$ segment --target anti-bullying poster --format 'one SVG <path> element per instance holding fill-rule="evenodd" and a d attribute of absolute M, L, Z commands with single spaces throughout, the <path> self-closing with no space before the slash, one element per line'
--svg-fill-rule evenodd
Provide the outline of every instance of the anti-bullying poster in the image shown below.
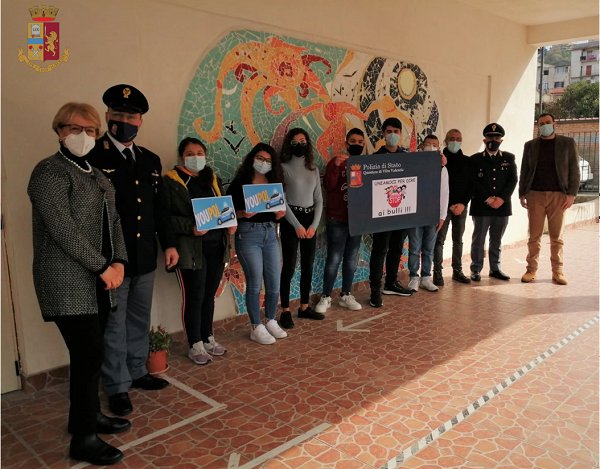
<path fill-rule="evenodd" d="M 222 197 L 199 198 L 192 199 L 193 210 L 197 229 L 201 231 L 237 226 L 237 221 L 234 207 L 231 196 L 220 196 Z"/>
<path fill-rule="evenodd" d="M 285 211 L 286 209 L 282 183 L 273 183 L 271 184 L 251 184 L 242 186 L 245 202 L 246 212 L 251 213 Z"/>
<path fill-rule="evenodd" d="M 441 157 L 438 152 L 417 152 L 352 156 L 347 160 L 348 178 L 349 229 L 352 236 L 435 224 L 439 222 L 440 201 Z"/>

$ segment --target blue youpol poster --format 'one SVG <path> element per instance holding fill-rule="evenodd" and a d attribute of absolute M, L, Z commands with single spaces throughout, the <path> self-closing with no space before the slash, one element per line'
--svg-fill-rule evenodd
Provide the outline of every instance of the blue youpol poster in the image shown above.
<path fill-rule="evenodd" d="M 280 183 L 275 183 L 271 184 L 254 184 L 244 185 L 243 190 L 246 212 L 251 213 L 268 212 L 285 211 L 286 209 L 285 201 L 282 184 Z"/>
<path fill-rule="evenodd" d="M 223 197 L 200 198 L 192 199 L 193 210 L 197 229 L 200 231 L 237 226 L 237 221 L 234 207 L 231 196 L 221 196 Z"/>

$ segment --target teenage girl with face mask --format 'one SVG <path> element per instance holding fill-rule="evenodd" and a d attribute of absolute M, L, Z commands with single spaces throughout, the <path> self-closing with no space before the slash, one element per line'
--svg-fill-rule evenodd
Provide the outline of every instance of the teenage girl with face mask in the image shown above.
<path fill-rule="evenodd" d="M 323 204 L 319 171 L 313 164 L 314 159 L 312 143 L 308 134 L 304 129 L 294 128 L 287 133 L 282 146 L 282 163 L 286 185 L 286 197 L 287 209 L 285 217 L 281 224 L 281 236 L 283 259 L 281 275 L 281 301 L 282 311 L 280 321 L 283 328 L 294 328 L 289 305 L 290 287 L 296 268 L 298 245 L 300 248 L 301 261 L 300 268 L 300 307 L 298 311 L 298 318 L 322 320 L 324 315 L 313 310 L 309 305 L 313 266 L 316 248 L 316 231 L 322 214 Z"/>
<path fill-rule="evenodd" d="M 254 213 L 246 212 L 243 191 L 243 186 L 253 184 L 283 183 L 282 167 L 278 156 L 270 144 L 258 143 L 244 159 L 228 189 L 227 194 L 232 196 L 238 222 L 238 229 L 235 236 L 235 249 L 246 278 L 246 305 L 251 325 L 250 339 L 261 344 L 272 344 L 278 339 L 287 337 L 287 333 L 280 328 L 275 319 L 279 294 L 280 255 L 275 224 L 285 215 L 285 211 Z M 260 294 L 264 278 L 265 296 L 264 302 L 266 321 L 263 325 L 260 316 Z"/>
<path fill-rule="evenodd" d="M 214 340 L 212 328 L 214 313 L 215 296 L 223 275 L 224 265 L 229 259 L 229 234 L 236 232 L 236 227 L 197 231 L 192 205 L 192 199 L 221 196 L 224 192 L 220 180 L 210 167 L 206 165 L 206 146 L 198 139 L 189 137 L 182 140 L 178 149 L 180 164 L 163 176 L 164 186 L 165 207 L 170 216 L 177 242 L 179 260 L 172 270 L 176 273 L 183 299 L 182 310 L 183 323 L 190 347 L 188 356 L 195 364 L 204 365 L 211 362 L 211 356 L 221 356 L 226 352 L 225 348 Z"/>

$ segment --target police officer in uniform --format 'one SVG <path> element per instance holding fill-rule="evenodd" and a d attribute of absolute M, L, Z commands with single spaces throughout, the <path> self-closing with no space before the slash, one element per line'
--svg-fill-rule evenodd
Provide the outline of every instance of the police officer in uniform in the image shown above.
<path fill-rule="evenodd" d="M 490 123 L 483 130 L 485 148 L 483 152 L 477 153 L 471 157 L 472 169 L 472 200 L 469 214 L 473 217 L 474 228 L 471 249 L 471 280 L 479 282 L 481 278 L 480 273 L 483 267 L 485 239 L 489 230 L 489 259 L 490 269 L 489 276 L 506 281 L 511 278 L 500 270 L 501 243 L 509 218 L 512 214 L 511 197 L 516 187 L 518 179 L 514 153 L 499 151 L 505 132 L 502 126 L 496 123 Z"/>
<path fill-rule="evenodd" d="M 164 251 L 167 268 L 175 266 L 178 260 L 175 240 L 168 216 L 160 202 L 162 168 L 160 158 L 145 148 L 137 146 L 133 142 L 143 121 L 142 116 L 150 109 L 145 96 L 133 86 L 123 84 L 110 87 L 103 95 L 103 102 L 108 107 L 105 117 L 109 129 L 97 142 L 88 161 L 109 178 L 116 190 L 116 207 L 120 216 L 128 257 L 123 284 L 116 290 L 118 305 L 116 312 L 110 314 L 105 333 L 105 355 L 102 367 L 105 392 L 109 398 L 109 409 L 115 414 L 121 416 L 129 414 L 133 409 L 127 392 L 131 387 L 152 390 L 162 389 L 168 385 L 167 381 L 149 375 L 145 367 L 149 348 L 148 337 L 155 271 L 157 267 L 157 235 Z"/>

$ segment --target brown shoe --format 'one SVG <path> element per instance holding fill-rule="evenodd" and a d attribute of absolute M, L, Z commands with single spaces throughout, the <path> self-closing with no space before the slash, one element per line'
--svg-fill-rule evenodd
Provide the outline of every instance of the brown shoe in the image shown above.
<path fill-rule="evenodd" d="M 536 272 L 535 270 L 527 269 L 526 273 L 522 276 L 521 281 L 521 282 L 525 283 L 529 283 L 536 279 Z"/>
<path fill-rule="evenodd" d="M 568 284 L 568 280 L 566 276 L 561 272 L 553 272 L 552 275 L 552 280 L 558 284 L 561 285 L 566 285 Z"/>

